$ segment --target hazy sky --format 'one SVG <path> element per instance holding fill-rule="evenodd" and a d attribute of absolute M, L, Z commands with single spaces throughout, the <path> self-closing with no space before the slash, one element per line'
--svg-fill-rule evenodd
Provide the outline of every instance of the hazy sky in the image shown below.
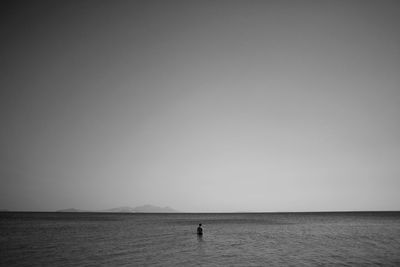
<path fill-rule="evenodd" d="M 400 210 L 400 1 L 223 1 L 17 1 L 2 6 L 0 18 L 1 41 L 0 118 L 0 208 L 20 210 L 52 210 L 66 208 L 97 209 L 148 204 L 171 207 L 183 211 L 308 211 L 331 210 Z"/>

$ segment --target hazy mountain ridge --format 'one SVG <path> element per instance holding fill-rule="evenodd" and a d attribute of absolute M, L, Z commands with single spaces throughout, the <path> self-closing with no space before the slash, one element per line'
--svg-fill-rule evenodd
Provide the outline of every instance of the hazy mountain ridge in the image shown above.
<path fill-rule="evenodd" d="M 135 212 L 152 212 L 156 213 L 157 212 L 164 213 L 179 212 L 167 206 L 165 207 L 160 207 L 149 205 L 144 205 L 142 206 L 138 206 L 134 208 Z"/>
<path fill-rule="evenodd" d="M 88 212 L 90 211 L 84 210 L 82 210 L 73 208 L 69 208 L 67 209 L 63 209 L 55 211 L 58 212 Z"/>
<path fill-rule="evenodd" d="M 57 212 L 108 212 L 113 213 L 111 212 L 120 213 L 173 213 L 178 212 L 178 211 L 166 206 L 167 207 L 161 207 L 150 205 L 142 205 L 144 206 L 130 207 L 127 206 L 123 207 L 119 207 L 108 209 L 93 211 L 82 210 L 73 208 L 64 209 L 60 210 L 57 210 Z"/>

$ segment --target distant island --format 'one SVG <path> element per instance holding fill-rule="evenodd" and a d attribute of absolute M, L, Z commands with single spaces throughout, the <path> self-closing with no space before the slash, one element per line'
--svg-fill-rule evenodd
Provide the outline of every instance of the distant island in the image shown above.
<path fill-rule="evenodd" d="M 58 210 L 55 212 L 108 212 L 113 213 L 111 212 L 118 213 L 177 213 L 178 211 L 173 209 L 169 207 L 161 207 L 150 205 L 142 205 L 144 206 L 130 207 L 119 207 L 108 209 L 93 211 L 83 210 L 72 208 Z"/>
<path fill-rule="evenodd" d="M 58 210 L 55 212 L 88 212 L 90 211 L 76 209 L 74 208 L 69 208 L 67 209 Z"/>

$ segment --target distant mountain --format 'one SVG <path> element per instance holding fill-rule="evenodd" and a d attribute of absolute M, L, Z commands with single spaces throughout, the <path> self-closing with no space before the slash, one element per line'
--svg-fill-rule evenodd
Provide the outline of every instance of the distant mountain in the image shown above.
<path fill-rule="evenodd" d="M 169 207 L 161 207 L 150 205 L 145 205 L 141 206 L 138 206 L 133 208 L 131 207 L 126 206 L 122 207 L 118 207 L 109 209 L 93 211 L 82 210 L 73 208 L 58 210 L 56 211 L 59 212 L 95 212 L 126 213 L 174 213 L 179 212 Z"/>
<path fill-rule="evenodd" d="M 139 206 L 134 208 L 135 213 L 136 212 L 140 212 L 145 213 L 145 212 L 154 213 L 170 213 L 179 212 L 169 207 L 160 207 L 149 205 L 142 205 L 144 206 Z"/>
<path fill-rule="evenodd" d="M 170 213 L 179 212 L 169 207 L 161 207 L 150 205 L 144 205 L 142 206 L 138 206 L 133 208 L 131 207 L 119 207 L 110 209 L 102 210 L 100 211 L 103 212 L 110 212 L 131 213 Z"/>
<path fill-rule="evenodd" d="M 102 210 L 98 211 L 100 212 L 111 212 L 124 213 L 135 212 L 134 208 L 130 207 L 116 207 L 118 208 L 114 208 Z"/>
<path fill-rule="evenodd" d="M 82 210 L 81 210 L 73 208 L 71 208 L 67 209 L 58 210 L 55 212 L 86 212 L 88 211 Z"/>

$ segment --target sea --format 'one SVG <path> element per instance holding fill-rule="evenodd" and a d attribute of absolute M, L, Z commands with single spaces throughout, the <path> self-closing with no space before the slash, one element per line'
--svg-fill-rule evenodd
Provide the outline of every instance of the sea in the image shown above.
<path fill-rule="evenodd" d="M 133 213 L 73 213 L 0 212 L 0 266 L 7 266 L 400 266 L 400 212 L 286 213 L 187 213 L 161 214 Z M 204 236 L 197 236 L 196 231 L 199 222 L 203 228 Z"/>

